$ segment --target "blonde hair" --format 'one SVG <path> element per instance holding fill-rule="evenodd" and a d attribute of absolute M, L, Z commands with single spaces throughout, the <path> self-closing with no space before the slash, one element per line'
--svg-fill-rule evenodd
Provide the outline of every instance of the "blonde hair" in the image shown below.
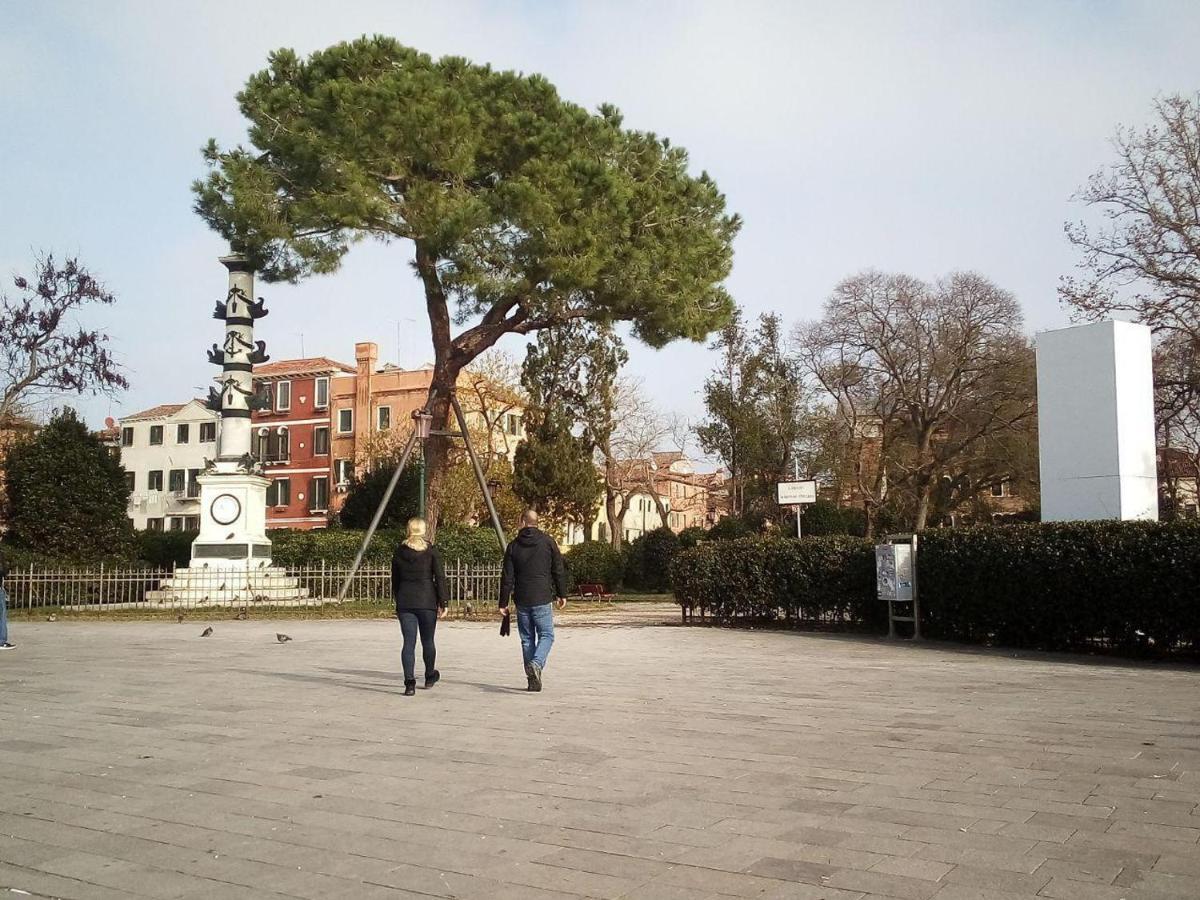
<path fill-rule="evenodd" d="M 415 517 L 408 520 L 406 528 L 406 537 L 404 544 L 412 549 L 420 551 L 424 550 L 430 545 L 425 537 L 427 529 L 427 523 L 423 518 Z"/>

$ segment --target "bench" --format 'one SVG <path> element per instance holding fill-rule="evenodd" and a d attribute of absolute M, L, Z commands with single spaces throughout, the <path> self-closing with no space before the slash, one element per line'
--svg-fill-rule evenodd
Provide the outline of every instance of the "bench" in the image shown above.
<path fill-rule="evenodd" d="M 576 594 L 581 598 L 609 599 L 614 595 L 607 591 L 605 585 L 598 583 L 582 583 L 577 585 Z"/>

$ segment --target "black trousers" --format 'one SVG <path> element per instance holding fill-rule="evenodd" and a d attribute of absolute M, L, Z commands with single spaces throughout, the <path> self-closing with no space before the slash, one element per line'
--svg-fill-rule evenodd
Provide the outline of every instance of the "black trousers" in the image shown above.
<path fill-rule="evenodd" d="M 435 643 L 435 631 L 437 620 L 437 609 L 415 609 L 413 610 L 400 610 L 398 614 L 403 639 L 402 660 L 405 682 L 415 681 L 415 649 L 418 633 L 420 637 L 426 678 L 430 677 L 435 669 L 436 652 Z"/>

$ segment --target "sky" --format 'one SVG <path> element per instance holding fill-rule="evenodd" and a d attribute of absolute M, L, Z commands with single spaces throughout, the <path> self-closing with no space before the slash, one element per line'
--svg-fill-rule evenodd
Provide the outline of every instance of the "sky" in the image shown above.
<path fill-rule="evenodd" d="M 1070 196 L 1090 174 L 1111 160 L 1114 129 L 1148 123 L 1155 96 L 1199 90 L 1200 3 L 1154 2 L 683 2 L 418 2 L 215 0 L 64 2 L 0 0 L 0 289 L 11 294 L 11 273 L 29 271 L 36 252 L 78 255 L 118 297 L 117 304 L 84 317 L 107 332 L 132 385 L 122 396 L 73 399 L 91 423 L 201 394 L 213 374 L 204 350 L 221 336 L 210 310 L 226 288 L 222 243 L 191 210 L 190 182 L 204 172 L 199 149 L 210 136 L 226 147 L 246 137 L 234 95 L 276 47 L 308 52 L 367 33 L 383 33 L 435 56 L 450 54 L 550 78 L 564 97 L 592 109 L 607 101 L 622 109 L 627 126 L 656 132 L 687 148 L 694 171 L 708 170 L 744 221 L 728 287 L 749 317 L 775 310 L 790 324 L 816 317 L 836 282 L 868 267 L 931 279 L 955 270 L 975 270 L 1017 295 L 1030 333 L 1069 324 L 1055 287 L 1078 259 L 1063 235 L 1063 222 L 1088 215 Z M 323 355 L 353 364 L 355 341 L 376 341 L 382 360 L 415 367 L 431 359 L 421 293 L 410 268 L 411 244 L 358 245 L 338 272 L 296 285 L 259 284 L 271 314 L 257 325 L 273 359 Z M 714 360 L 704 344 L 677 343 L 658 351 L 634 344 L 629 369 L 663 410 L 697 422 L 703 415 L 701 388 Z M 500 345 L 519 357 L 520 338 Z"/>

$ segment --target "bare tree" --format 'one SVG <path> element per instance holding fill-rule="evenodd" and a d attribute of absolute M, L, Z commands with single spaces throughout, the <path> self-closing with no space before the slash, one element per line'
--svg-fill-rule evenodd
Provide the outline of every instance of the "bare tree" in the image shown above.
<path fill-rule="evenodd" d="M 129 384 L 106 346 L 109 336 L 97 330 L 88 330 L 77 324 L 73 316 L 92 302 L 110 306 L 116 299 L 76 258 L 68 258 L 60 267 L 51 254 L 36 258 L 34 278 L 16 275 L 12 283 L 20 293 L 15 299 L 0 293 L 0 422 L 6 421 L 28 403 L 43 395 L 61 393 L 96 393 L 111 394 L 127 388 Z"/>
<path fill-rule="evenodd" d="M 1193 381 L 1200 368 L 1197 352 L 1200 348 L 1185 335 L 1176 333 L 1168 336 L 1159 342 L 1154 355 L 1156 424 L 1160 457 L 1160 505 L 1165 518 L 1178 518 L 1183 508 L 1197 501 L 1197 491 L 1200 487 L 1200 392 Z"/>
<path fill-rule="evenodd" d="M 610 542 L 615 549 L 621 547 L 624 521 L 634 495 L 643 492 L 653 499 L 662 524 L 668 525 L 669 510 L 657 490 L 651 456 L 672 433 L 672 422 L 661 413 L 645 394 L 640 381 L 617 377 L 607 398 L 588 409 L 590 415 L 604 420 L 587 422 L 586 426 L 595 437 L 597 464 L 603 474 L 606 515 L 611 529 Z"/>
<path fill-rule="evenodd" d="M 1022 332 L 1022 316 L 1014 297 L 975 273 L 956 273 L 932 285 L 905 275 L 866 272 L 840 283 L 826 304 L 821 322 L 800 328 L 795 336 L 807 369 L 830 395 L 853 446 L 859 446 L 858 481 L 869 509 L 883 504 L 889 492 L 901 486 L 911 491 L 914 500 L 913 525 L 918 532 L 926 527 L 934 490 L 940 479 L 991 436 L 1016 427 L 1033 416 L 1035 400 L 1029 360 L 1032 351 Z M 864 460 L 863 445 L 876 447 L 875 460 Z"/>
<path fill-rule="evenodd" d="M 1064 277 L 1059 289 L 1061 299 L 1086 318 L 1101 318 L 1116 312 L 1131 312 L 1161 336 L 1170 335 L 1190 348 L 1192 362 L 1200 359 L 1200 185 L 1200 96 L 1172 95 L 1154 102 L 1155 122 L 1143 130 L 1119 128 L 1113 140 L 1117 159 L 1111 166 L 1094 174 L 1073 198 L 1099 211 L 1105 223 L 1096 229 L 1081 223 L 1066 223 L 1067 238 L 1081 251 L 1078 277 Z M 1187 405 L 1200 391 L 1200 374 L 1194 365 L 1189 369 L 1173 369 L 1174 389 L 1160 392 L 1160 400 Z"/>

